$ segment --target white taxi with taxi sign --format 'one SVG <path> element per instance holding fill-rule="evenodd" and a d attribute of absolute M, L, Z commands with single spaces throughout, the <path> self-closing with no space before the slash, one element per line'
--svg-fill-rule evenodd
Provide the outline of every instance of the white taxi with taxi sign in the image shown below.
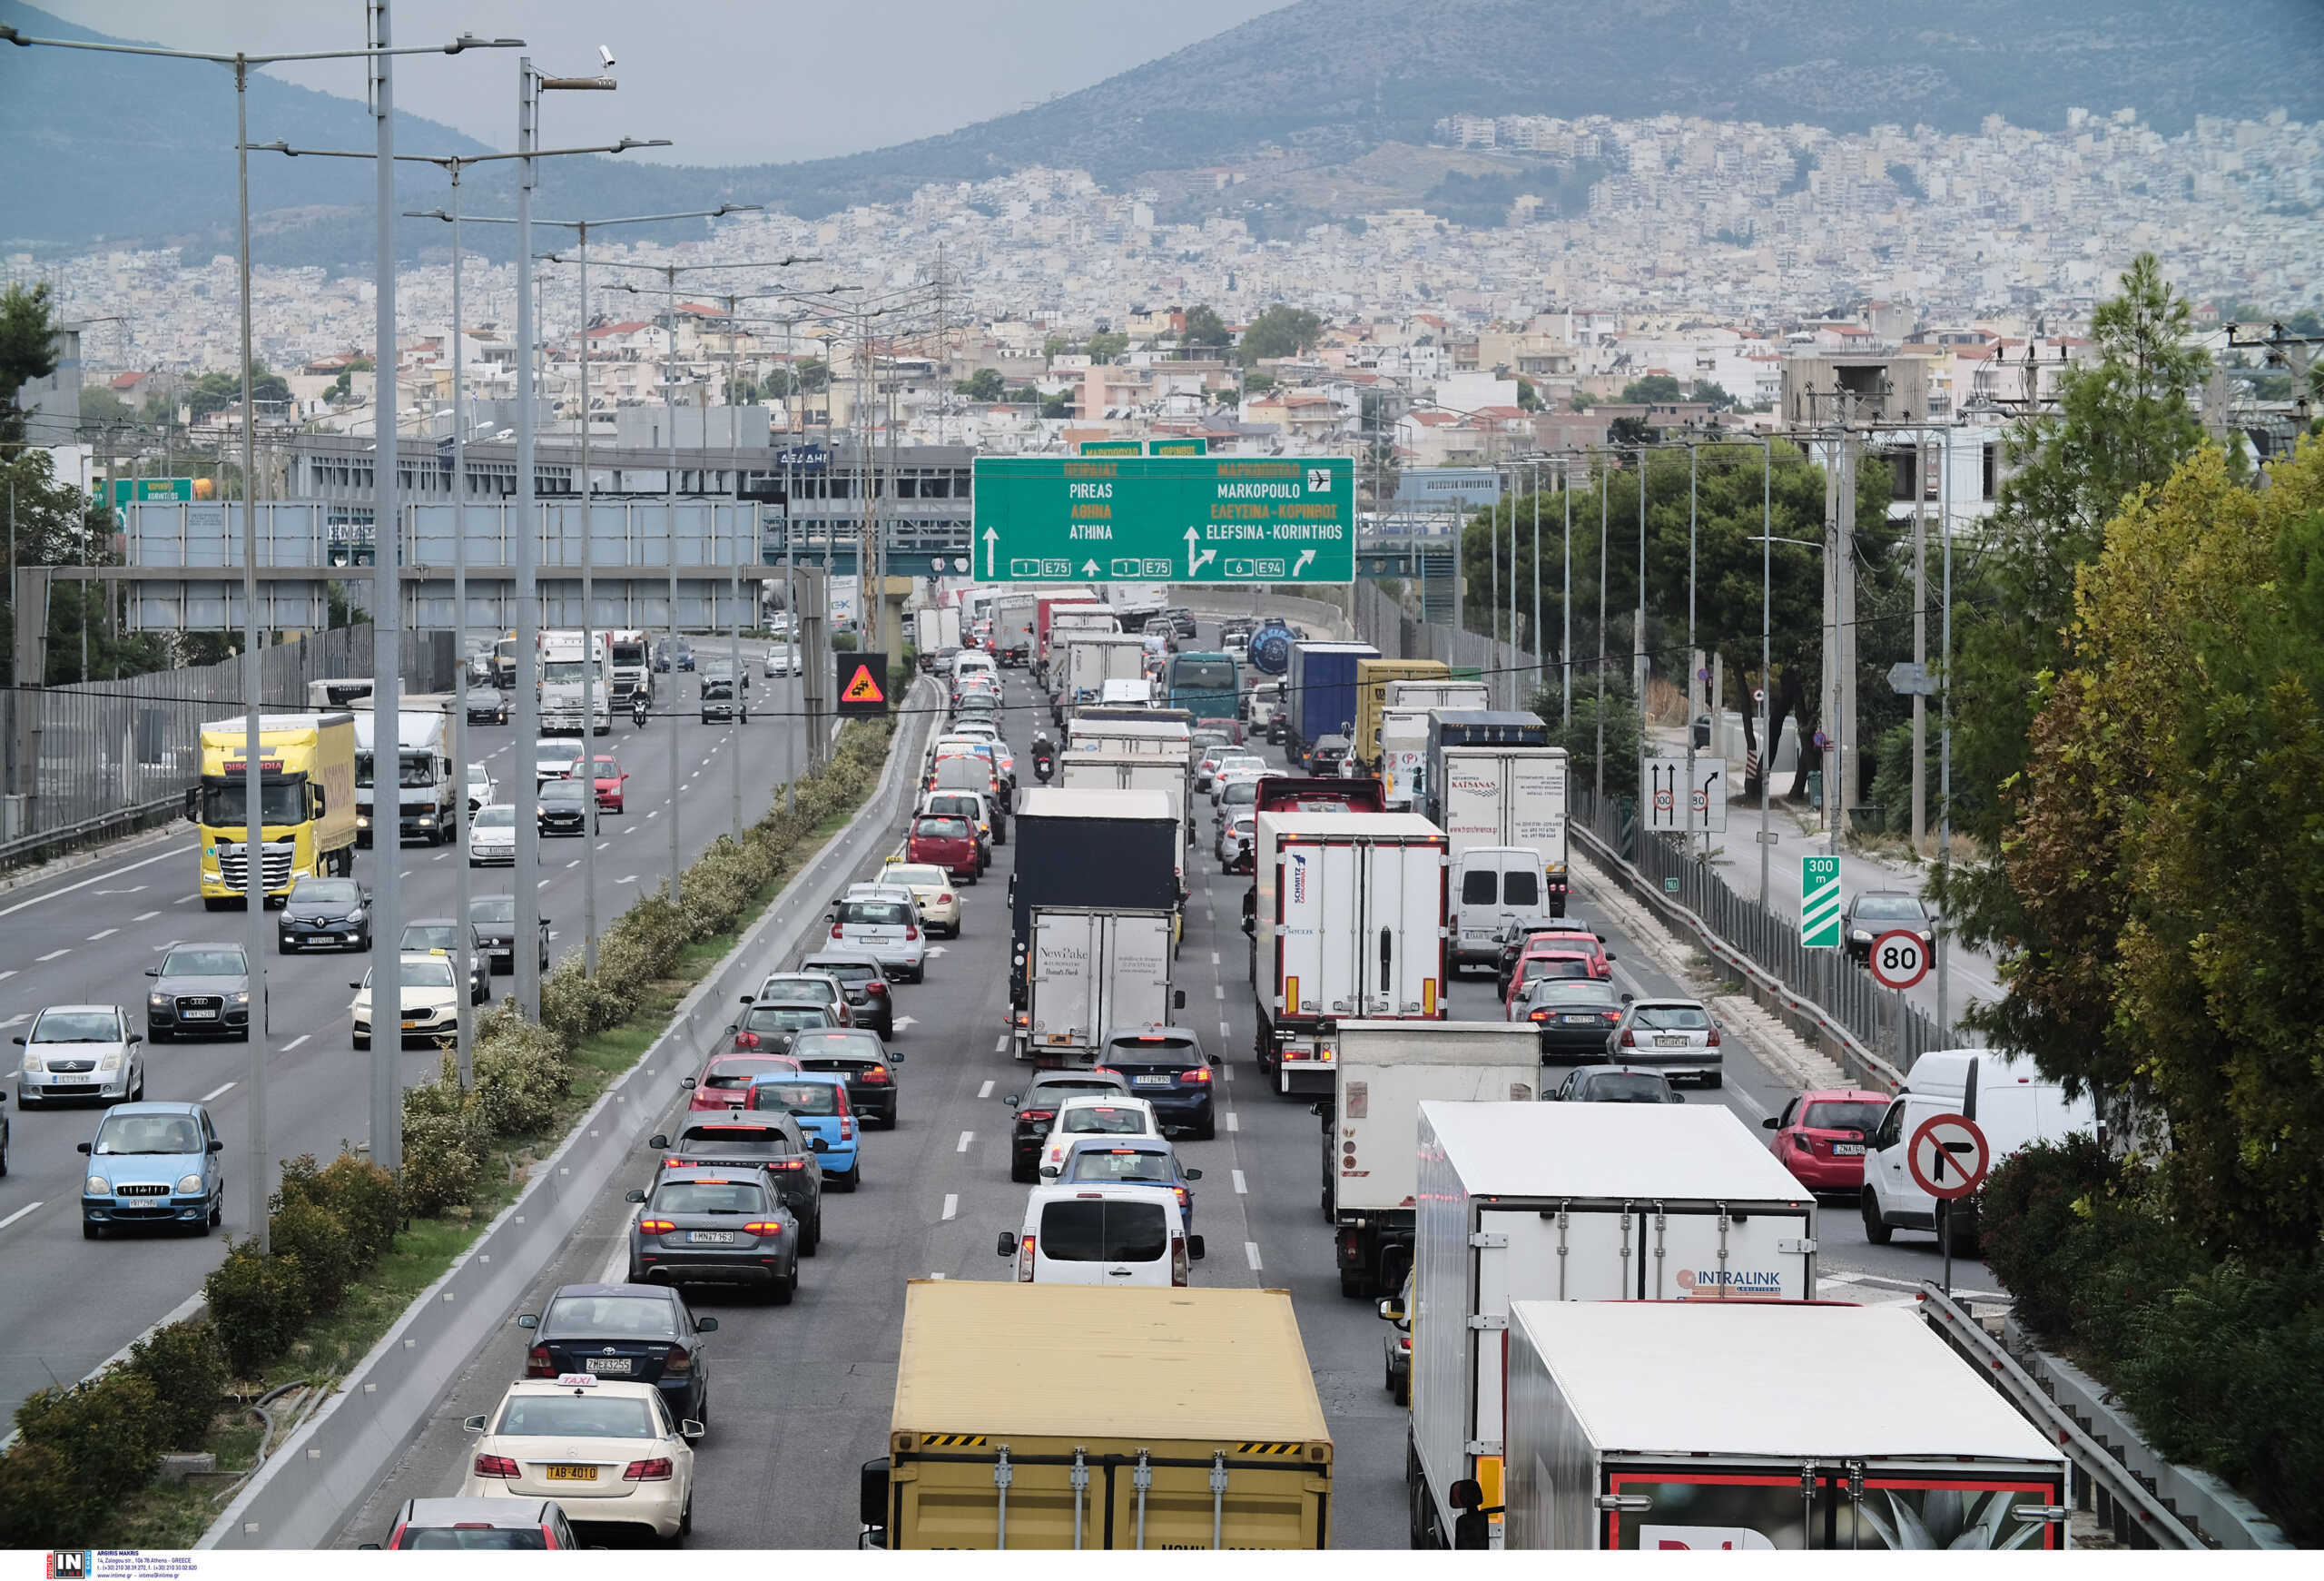
<path fill-rule="evenodd" d="M 461 989 L 448 952 L 438 949 L 400 952 L 401 993 L 401 1037 L 403 1043 L 429 1046 L 456 1034 Z M 372 972 L 368 970 L 361 981 L 350 985 L 358 991 L 352 1005 L 353 1043 L 358 1051 L 369 1048 L 372 1033 Z"/>
<path fill-rule="evenodd" d="M 465 1497 L 555 1498 L 576 1524 L 619 1524 L 644 1528 L 661 1540 L 681 1539 L 690 1533 L 695 1441 L 705 1432 L 701 1422 L 674 1420 L 657 1385 L 579 1373 L 512 1382 L 495 1413 L 466 1418 L 466 1429 L 479 1436 L 458 1495 Z"/>

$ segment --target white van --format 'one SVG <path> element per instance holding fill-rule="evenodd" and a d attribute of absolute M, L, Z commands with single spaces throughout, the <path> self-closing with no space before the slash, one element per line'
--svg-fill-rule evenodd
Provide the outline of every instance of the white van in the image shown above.
<path fill-rule="evenodd" d="M 2035 1141 L 2056 1141 L 2076 1131 L 2096 1132 L 2095 1108 L 2090 1096 L 2069 1097 L 2061 1085 L 2040 1073 L 2031 1055 L 1976 1048 L 1925 1052 L 1915 1061 L 1868 1143 L 1861 1208 L 1867 1240 L 1886 1245 L 1896 1229 L 1937 1230 L 1941 1205 L 1913 1180 L 1907 1159 L 1910 1140 L 1920 1125 L 1934 1114 L 1959 1114 L 1975 1122 L 1986 1140 L 1992 1167 Z M 1969 1204 L 1944 1203 L 1956 1252 L 1974 1256 L 1977 1232 Z"/>
<path fill-rule="evenodd" d="M 1449 970 L 1455 974 L 1471 964 L 1498 967 L 1502 942 L 1512 930 L 1557 920 L 1542 882 L 1542 857 L 1537 850 L 1521 846 L 1472 846 L 1455 857 L 1452 877 L 1447 926 L 1451 940 Z"/>
<path fill-rule="evenodd" d="M 1107 1286 L 1185 1287 L 1190 1283 L 1190 1263 L 1204 1257 L 1203 1238 L 1187 1234 L 1174 1190 L 1165 1186 L 1117 1183 L 1078 1182 L 1038 1186 L 1030 1192 L 1021 1231 L 999 1235 L 998 1255 L 1015 1258 L 1019 1282 Z"/>

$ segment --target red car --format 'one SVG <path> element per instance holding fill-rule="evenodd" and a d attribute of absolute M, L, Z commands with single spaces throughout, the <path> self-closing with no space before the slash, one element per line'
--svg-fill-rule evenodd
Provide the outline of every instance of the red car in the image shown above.
<path fill-rule="evenodd" d="M 980 867 L 980 853 L 975 827 L 962 817 L 924 815 L 914 820 L 907 839 L 906 862 L 916 864 L 928 864 L 942 867 L 958 884 L 976 882 Z"/>
<path fill-rule="evenodd" d="M 628 776 L 619 769 L 617 762 L 612 756 L 599 755 L 595 757 L 595 788 L 598 808 L 602 812 L 622 813 L 625 810 L 624 786 Z"/>
<path fill-rule="evenodd" d="M 1572 939 L 1553 939 L 1528 948 L 1516 962 L 1504 995 L 1504 1016 L 1513 1015 L 1513 1006 L 1529 982 L 1545 975 L 1604 979 L 1610 976 L 1610 966 L 1606 964 L 1602 951 L 1592 953 L 1577 949 Z"/>
<path fill-rule="evenodd" d="M 1776 1156 L 1802 1185 L 1816 1192 L 1858 1194 L 1863 1189 L 1866 1140 L 1878 1126 L 1891 1102 L 1889 1095 L 1866 1090 L 1830 1090 L 1807 1092 L 1792 1100 L 1779 1115 L 1764 1120 L 1763 1126 L 1776 1134 L 1771 1146 Z"/>
<path fill-rule="evenodd" d="M 758 1074 L 795 1073 L 803 1069 L 798 1061 L 787 1056 L 761 1053 L 730 1052 L 712 1056 L 700 1077 L 692 1081 L 688 1112 L 740 1110 L 748 1101 L 750 1080 Z"/>

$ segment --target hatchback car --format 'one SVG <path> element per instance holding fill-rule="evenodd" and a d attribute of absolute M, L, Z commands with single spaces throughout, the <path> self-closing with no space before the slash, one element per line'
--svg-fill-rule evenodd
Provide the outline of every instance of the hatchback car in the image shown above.
<path fill-rule="evenodd" d="M 119 1005 L 83 1004 L 44 1007 L 26 1033 L 13 1039 L 25 1051 L 19 1061 L 17 1102 L 25 1110 L 66 1101 L 93 1100 L 102 1103 L 139 1101 L 144 1097 L 145 1068 L 141 1047 L 145 1038 L 131 1030 L 130 1020 Z"/>
<path fill-rule="evenodd" d="M 1859 892 L 1850 902 L 1842 919 L 1850 959 L 1857 964 L 1867 964 L 1874 942 L 1882 934 L 1896 930 L 1915 934 L 1925 948 L 1933 948 L 1934 928 L 1927 909 L 1918 896 L 1905 891 L 1875 890 Z"/>
<path fill-rule="evenodd" d="M 507 695 L 492 687 L 469 687 L 462 693 L 466 722 L 473 724 L 507 725 L 509 717 Z"/>
<path fill-rule="evenodd" d="M 452 917 L 422 917 L 406 924 L 399 948 L 403 953 L 437 952 L 452 960 L 458 942 L 458 923 Z M 490 954 L 478 930 L 471 923 L 467 942 L 469 1003 L 481 1005 L 490 1000 Z"/>
<path fill-rule="evenodd" d="M 680 1540 L 690 1533 L 695 1441 L 706 1431 L 700 1422 L 672 1418 L 655 1384 L 570 1374 L 555 1378 L 512 1381 L 495 1411 L 465 1418 L 466 1431 L 478 1436 L 459 1495 L 470 1498 L 556 1499 L 576 1523 L 632 1526 L 662 1541 Z"/>
<path fill-rule="evenodd" d="M 583 1546 L 560 1506 L 553 1499 L 512 1499 L 429 1497 L 407 1499 L 395 1517 L 384 1544 L 358 1546 L 391 1551 L 474 1551 L 478 1552 L 573 1551 Z"/>
<path fill-rule="evenodd" d="M 1674 1103 L 1684 1102 L 1662 1072 L 1627 1065 L 1595 1064 L 1574 1068 L 1558 1088 L 1545 1095 L 1552 1101 L 1592 1102 Z"/>
<path fill-rule="evenodd" d="M 1220 822 L 1214 849 L 1223 871 L 1229 874 L 1252 872 L 1255 865 L 1256 813 L 1243 811 L 1224 818 Z"/>
<path fill-rule="evenodd" d="M 1589 959 L 1591 975 L 1603 979 L 1611 977 L 1611 964 L 1617 957 L 1605 949 L 1602 936 L 1581 924 L 1567 921 L 1532 924 L 1509 932 L 1501 941 L 1497 971 L 1497 989 L 1506 999 L 1518 961 L 1535 946 L 1580 953 Z"/>
<path fill-rule="evenodd" d="M 916 816 L 955 816 L 966 819 L 974 828 L 978 841 L 980 869 L 990 865 L 994 841 L 994 798 L 980 790 L 939 789 L 923 793 Z"/>
<path fill-rule="evenodd" d="M 789 1053 L 804 1071 L 835 1073 L 843 1079 L 850 1105 L 867 1126 L 876 1122 L 883 1129 L 895 1129 L 900 1116 L 899 1068 L 905 1059 L 901 1052 L 888 1050 L 878 1034 L 866 1028 L 808 1030 L 794 1035 Z"/>
<path fill-rule="evenodd" d="M 771 1110 L 690 1119 L 674 1140 L 660 1132 L 649 1138 L 647 1145 L 664 1152 L 661 1169 L 700 1168 L 753 1169 L 762 1171 L 801 1225 L 801 1255 L 816 1256 L 822 1227 L 822 1151 L 819 1139 L 809 1137 L 793 1116 Z"/>
<path fill-rule="evenodd" d="M 963 905 L 949 873 L 936 865 L 891 861 L 881 869 L 881 882 L 903 886 L 912 894 L 923 924 L 938 936 L 956 939 L 960 934 Z"/>
<path fill-rule="evenodd" d="M 1006 1102 L 1014 1112 L 1010 1151 L 1011 1180 L 1021 1183 L 1038 1181 L 1041 1152 L 1059 1106 L 1070 1097 L 1097 1093 L 1129 1096 L 1128 1079 L 1111 1072 L 1054 1070 L 1036 1073 L 1022 1092 L 1009 1095 Z"/>
<path fill-rule="evenodd" d="M 488 894 L 471 897 L 469 915 L 484 948 L 487 951 L 492 972 L 497 974 L 513 973 L 516 904 L 513 894 Z M 539 967 L 546 972 L 549 963 L 549 934 L 552 919 L 543 916 L 537 920 Z"/>
<path fill-rule="evenodd" d="M 609 755 L 596 755 L 594 760 L 594 786 L 599 812 L 620 814 L 625 812 L 625 782 L 630 776 L 619 768 L 616 758 Z"/>
<path fill-rule="evenodd" d="M 207 1108 L 199 1102 L 147 1102 L 118 1105 L 105 1113 L 93 1140 L 76 1145 L 88 1161 L 81 1198 L 84 1239 L 100 1239 L 108 1229 L 136 1225 L 174 1225 L 204 1235 L 222 1222 L 225 1177 L 221 1161 L 223 1146 Z"/>
<path fill-rule="evenodd" d="M 914 818 L 906 840 L 907 861 L 936 866 L 948 874 L 955 883 L 964 884 L 976 882 L 983 868 L 980 845 L 972 824 L 963 817 L 923 815 Z"/>
<path fill-rule="evenodd" d="M 821 970 L 803 968 L 796 971 L 773 973 L 763 979 L 756 993 L 742 997 L 744 1004 L 773 1000 L 818 1002 L 829 1004 L 835 1011 L 840 1026 L 852 1024 L 852 1007 L 840 979 Z"/>
<path fill-rule="evenodd" d="M 630 1282 L 736 1284 L 765 1289 L 778 1306 L 790 1303 L 799 1285 L 800 1227 L 794 1215 L 783 1205 L 761 1170 L 688 1169 L 663 1172 L 651 1190 L 631 1190 L 625 1199 L 645 1206 L 630 1228 Z"/>
<path fill-rule="evenodd" d="M 489 772 L 482 763 L 470 763 L 468 771 L 468 809 L 472 815 L 481 808 L 494 804 L 497 799 L 497 786 Z"/>
<path fill-rule="evenodd" d="M 831 1072 L 802 1072 L 795 1075 L 771 1075 L 753 1078 L 748 1111 L 771 1111 L 793 1115 L 812 1144 L 820 1141 L 825 1180 L 852 1193 L 862 1182 L 862 1165 L 857 1122 L 848 1100 L 844 1079 Z"/>
<path fill-rule="evenodd" d="M 1176 1195 L 1187 1230 L 1192 1230 L 1195 1201 L 1190 1183 L 1202 1179 L 1202 1170 L 1184 1168 L 1170 1141 L 1146 1139 L 1082 1138 L 1069 1146 L 1059 1171 L 1059 1184 L 1101 1183 L 1140 1183 L 1169 1189 Z"/>
<path fill-rule="evenodd" d="M 848 1013 L 842 1023 L 867 1027 L 888 1040 L 896 1035 L 893 997 L 884 967 L 876 956 L 862 951 L 822 950 L 803 958 L 799 969 L 829 974 L 839 982 L 847 1003 Z"/>
<path fill-rule="evenodd" d="M 664 1285 L 591 1283 L 560 1287 L 539 1313 L 520 1313 L 516 1323 L 535 1335 L 524 1369 L 527 1378 L 553 1378 L 570 1372 L 656 1385 L 673 1417 L 709 1423 L 709 1364 L 703 1337 L 718 1329 L 715 1317 L 694 1318 L 679 1292 Z"/>
<path fill-rule="evenodd" d="M 516 855 L 516 809 L 513 805 L 498 805 L 481 808 L 471 816 L 468 833 L 468 864 L 473 867 L 496 865 L 514 865 Z"/>
<path fill-rule="evenodd" d="M 598 831 L 589 787 L 580 779 L 549 781 L 540 788 L 537 806 L 537 829 L 542 836 L 588 836 Z"/>
<path fill-rule="evenodd" d="M 924 980 L 926 947 L 915 904 L 904 901 L 882 899 L 842 899 L 832 907 L 830 937 L 832 942 L 874 954 L 890 976 L 914 983 Z"/>
<path fill-rule="evenodd" d="M 368 891 L 350 878 L 308 874 L 297 877 L 282 904 L 277 924 L 278 953 L 286 954 L 318 947 L 341 951 L 368 951 L 371 944 Z"/>
<path fill-rule="evenodd" d="M 147 1040 L 157 1044 L 182 1035 L 225 1034 L 246 1042 L 250 1036 L 251 985 L 247 956 L 238 944 L 181 944 L 170 949 L 159 966 L 146 968 L 145 975 L 155 980 L 148 993 L 145 1019 Z"/>
<path fill-rule="evenodd" d="M 755 1000 L 727 1030 L 732 1052 L 788 1053 L 793 1038 L 801 1031 L 830 1029 L 840 1025 L 835 1008 L 821 1000 Z"/>
<path fill-rule="evenodd" d="M 456 1033 L 462 989 L 448 956 L 433 952 L 400 954 L 400 1046 L 433 1046 Z M 373 971 L 367 971 L 362 980 L 349 985 L 358 991 L 352 1005 L 353 1045 L 357 1050 L 369 1049 L 373 1033 Z"/>
<path fill-rule="evenodd" d="M 1178 1025 L 1156 1029 L 1116 1029 L 1108 1033 L 1097 1059 L 1097 1069 L 1120 1073 L 1128 1080 L 1132 1094 L 1148 1103 L 1166 1133 L 1172 1131 L 1188 1131 L 1198 1141 L 1215 1137 L 1215 1058 L 1206 1057 L 1194 1030 Z"/>
<path fill-rule="evenodd" d="M 733 1052 L 713 1053 L 699 1076 L 681 1079 L 690 1093 L 687 1108 L 690 1113 L 711 1112 L 723 1113 L 739 1111 L 747 1101 L 750 1081 L 761 1074 L 793 1072 L 802 1068 L 788 1053 Z"/>
<path fill-rule="evenodd" d="M 1844 1193 L 1854 1199 L 1863 1190 L 1866 1147 L 1890 1103 L 1890 1095 L 1866 1090 L 1843 1089 L 1808 1092 L 1792 1100 L 1779 1114 L 1761 1122 L 1766 1130 L 1775 1132 L 1770 1150 L 1801 1184 L 1815 1192 Z"/>
<path fill-rule="evenodd" d="M 1142 1098 L 1099 1093 L 1070 1096 L 1059 1105 L 1055 1120 L 1043 1143 L 1039 1168 L 1043 1180 L 1054 1178 L 1073 1141 L 1083 1136 L 1160 1138 L 1163 1133 L 1153 1106 Z"/>
<path fill-rule="evenodd" d="M 1305 756 L 1305 767 L 1310 776 L 1336 776 L 1340 771 L 1351 748 L 1347 736 L 1336 734 L 1327 734 L 1313 744 Z"/>
<path fill-rule="evenodd" d="M 1689 1077 L 1712 1089 L 1722 1085 L 1723 1069 L 1720 1032 L 1707 1007 L 1693 999 L 1633 999 L 1607 1041 L 1608 1060 L 1659 1070 L 1674 1080 Z"/>
<path fill-rule="evenodd" d="M 1607 1034 L 1620 1023 L 1625 997 L 1611 983 L 1584 976 L 1573 978 L 1540 978 L 1512 1003 L 1510 1020 L 1531 1022 L 1538 1031 L 1541 1062 L 1546 1064 L 1597 1063 L 1605 1060 Z"/>

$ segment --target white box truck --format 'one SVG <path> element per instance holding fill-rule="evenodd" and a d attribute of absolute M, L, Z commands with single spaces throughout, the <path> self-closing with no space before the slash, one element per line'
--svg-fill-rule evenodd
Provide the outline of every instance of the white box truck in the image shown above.
<path fill-rule="evenodd" d="M 1565 915 L 1570 896 L 1568 836 L 1569 760 L 1564 748 L 1495 746 L 1443 747 L 1435 754 L 1429 771 L 1435 778 L 1426 798 L 1435 805 L 1456 867 L 1462 853 L 1474 846 L 1526 847 L 1540 853 L 1544 895 L 1552 916 Z"/>
<path fill-rule="evenodd" d="M 1063 637 L 1062 662 L 1052 666 L 1051 676 L 1057 681 L 1052 715 L 1060 725 L 1080 707 L 1101 703 L 1108 681 L 1144 680 L 1144 639 L 1137 636 L 1105 631 L 1068 630 Z"/>
<path fill-rule="evenodd" d="M 915 648 L 924 667 L 940 648 L 961 647 L 961 631 L 960 611 L 956 606 L 945 605 L 934 608 L 918 609 L 913 612 Z"/>
<path fill-rule="evenodd" d="M 1168 910 L 1108 911 L 1083 907 L 1038 906 L 1031 908 L 1025 1019 L 1015 1038 L 1015 1057 L 1052 1064 L 1077 1061 L 1099 1052 L 1108 1033 L 1121 1027 L 1157 1031 L 1173 1023 L 1172 1012 L 1184 1004 L 1173 981 L 1175 916 Z"/>
<path fill-rule="evenodd" d="M 1355 1297 L 1398 1289 L 1411 1260 L 1417 1182 L 1418 1107 L 1423 1101 L 1531 1102 L 1539 1095 L 1539 1040 L 1527 1023 L 1499 1021 L 1417 1023 L 1359 1020 L 1340 1023 L 1332 1095 L 1315 1106 L 1321 1118 L 1321 1203 L 1327 1222 L 1333 1225 L 1342 1294 Z"/>
<path fill-rule="evenodd" d="M 991 650 L 998 664 L 1002 666 L 1030 667 L 1035 640 L 1035 621 L 1038 601 L 1033 594 L 1003 592 L 992 604 Z"/>
<path fill-rule="evenodd" d="M 2066 1457 L 1914 1313 L 1901 1307 L 1692 1302 L 1644 1305 L 1523 1299 L 1512 1303 L 1508 1330 L 1505 1546 L 1512 1549 L 1736 1552 L 1756 1550 L 2061 1550 L 2068 1546 Z M 1802 1408 L 1793 1361 L 1843 1358 L 1848 1382 L 1846 1408 Z M 1469 1517 L 1462 1536 L 1482 1536 L 1482 1518 Z"/>
<path fill-rule="evenodd" d="M 1412 1309 L 1412 1410 L 1408 1477 L 1414 1546 L 1446 1546 L 1455 1528 L 1455 1484 L 1478 1483 L 1487 1507 L 1503 1505 L 1504 1335 L 1511 1301 L 1810 1300 L 1816 1299 L 1817 1202 L 1730 1111 L 1719 1106 L 1423 1102 L 1420 1107 Z M 1501 1546 L 1501 1524 L 1493 1521 L 1490 1546 Z"/>
<path fill-rule="evenodd" d="M 539 633 L 539 718 L 542 734 L 584 734 L 583 693 L 588 692 L 588 734 L 604 735 L 610 731 L 609 678 L 606 670 L 606 633 L 594 633 L 586 646 L 581 630 L 545 630 Z"/>
<path fill-rule="evenodd" d="M 1391 810 L 1418 812 L 1425 806 L 1424 786 L 1429 723 L 1427 708 L 1392 707 L 1383 711 L 1379 734 L 1381 752 L 1380 776 L 1384 805 Z"/>
<path fill-rule="evenodd" d="M 1330 1083 L 1339 1022 L 1357 1019 L 1436 1023 L 1445 1019 L 1445 835 L 1428 820 L 1411 814 L 1261 812 L 1256 819 L 1252 972 L 1256 1013 L 1256 1056 L 1280 1092 L 1321 1091 Z"/>
<path fill-rule="evenodd" d="M 1068 755 L 1130 754 L 1165 756 L 1191 766 L 1191 726 L 1181 720 L 1169 718 L 1142 719 L 1085 716 L 1074 719 L 1067 725 L 1065 753 Z"/>
<path fill-rule="evenodd" d="M 460 788 L 454 784 L 449 756 L 449 695 L 406 695 L 399 699 L 406 706 L 396 714 L 397 746 L 393 766 L 379 764 L 375 716 L 369 697 L 358 699 L 353 708 L 355 759 L 354 795 L 358 845 L 369 847 L 380 815 L 375 805 L 379 784 L 384 780 L 399 807 L 399 838 L 419 838 L 434 846 L 458 835 Z"/>

